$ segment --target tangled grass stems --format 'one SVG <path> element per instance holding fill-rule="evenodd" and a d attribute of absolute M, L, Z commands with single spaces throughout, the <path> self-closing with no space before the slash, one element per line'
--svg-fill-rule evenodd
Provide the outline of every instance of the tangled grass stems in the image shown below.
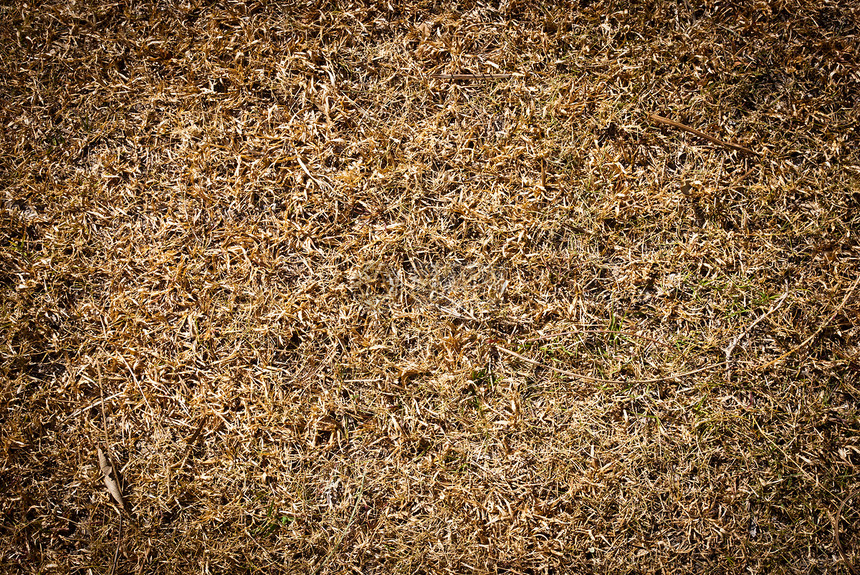
<path fill-rule="evenodd" d="M 49 2 L 0 8 L 0 572 L 321 573 L 839 572 L 856 562 L 858 533 L 850 498 L 859 484 L 858 335 L 856 285 L 860 227 L 860 160 L 857 145 L 857 5 L 817 2 L 687 4 L 606 0 L 584 3 L 338 3 Z M 121 538 L 95 450 L 111 454 L 127 510 Z M 739 148 L 761 152 L 759 157 L 648 121 L 645 109 Z M 579 384 L 547 367 L 611 382 Z"/>

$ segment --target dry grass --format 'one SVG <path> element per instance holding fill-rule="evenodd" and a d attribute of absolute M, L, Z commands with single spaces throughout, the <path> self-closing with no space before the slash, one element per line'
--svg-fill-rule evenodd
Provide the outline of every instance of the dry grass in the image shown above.
<path fill-rule="evenodd" d="M 47 573 L 517 573 L 848 572 L 860 553 L 860 472 L 860 292 L 852 292 L 860 258 L 858 4 L 709 2 L 695 8 L 660 2 L 595 1 L 574 6 L 419 2 L 404 6 L 231 3 L 220 5 L 61 2 L 0 7 L 0 183 L 0 446 L 0 565 L 4 572 Z M 100 475 L 98 448 L 111 455 L 123 482 L 124 522 Z M 652 112 L 760 153 L 753 157 L 648 120 Z M 434 74 L 511 74 L 473 80 L 434 78 Z M 811 341 L 777 363 L 765 366 L 813 335 Z"/>

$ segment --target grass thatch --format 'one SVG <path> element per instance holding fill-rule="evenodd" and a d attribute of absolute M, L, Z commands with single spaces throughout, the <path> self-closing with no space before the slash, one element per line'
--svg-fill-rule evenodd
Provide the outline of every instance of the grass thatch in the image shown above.
<path fill-rule="evenodd" d="M 583 2 L 572 6 L 505 3 L 328 4 L 204 3 L 85 2 L 5 3 L 0 8 L 0 450 L 0 571 L 33 573 L 683 573 L 847 573 L 860 554 L 860 411 L 860 290 L 856 290 L 860 226 L 860 8 L 855 2 Z M 104 484 L 97 449 L 112 458 L 126 512 Z M 649 115 L 679 122 L 712 138 L 705 139 Z"/>

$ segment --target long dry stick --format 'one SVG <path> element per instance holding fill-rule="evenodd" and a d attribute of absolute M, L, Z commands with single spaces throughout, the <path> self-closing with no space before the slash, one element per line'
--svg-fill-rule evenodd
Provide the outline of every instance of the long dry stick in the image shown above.
<path fill-rule="evenodd" d="M 695 135 L 720 146 L 735 150 L 749 155 L 760 156 L 759 153 L 738 144 L 726 141 L 710 135 L 695 128 L 652 113 L 648 113 L 647 117 L 654 122 L 679 129 Z"/>
<path fill-rule="evenodd" d="M 854 489 L 841 503 L 834 519 L 834 536 L 838 550 L 843 561 L 848 567 L 852 575 L 860 575 L 852 562 L 848 557 L 841 542 L 839 524 L 843 514 L 844 509 L 848 501 L 853 499 L 860 493 L 860 489 Z"/>
<path fill-rule="evenodd" d="M 513 77 L 513 74 L 507 73 L 493 73 L 489 74 L 432 74 L 430 78 L 448 80 L 482 80 L 503 79 L 507 79 Z"/>
<path fill-rule="evenodd" d="M 596 383 L 619 384 L 641 384 L 654 383 L 672 380 L 709 370 L 722 366 L 725 362 L 713 364 L 704 367 L 689 371 L 650 379 L 636 379 L 620 380 L 597 378 L 557 368 L 526 357 L 500 346 L 496 345 L 497 350 L 530 364 L 546 368 L 563 375 L 573 378 Z"/>
<path fill-rule="evenodd" d="M 530 343 L 547 339 L 569 335 L 586 334 L 605 334 L 616 335 L 631 338 L 637 338 L 664 346 L 669 347 L 672 345 L 657 339 L 630 332 L 605 329 L 585 329 L 583 330 L 576 330 L 572 331 L 556 332 L 530 338 L 521 341 L 521 343 Z"/>

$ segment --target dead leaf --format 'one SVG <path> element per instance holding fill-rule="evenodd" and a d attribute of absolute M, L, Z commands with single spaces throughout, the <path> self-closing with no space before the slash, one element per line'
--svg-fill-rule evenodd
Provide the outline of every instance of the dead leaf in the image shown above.
<path fill-rule="evenodd" d="M 114 468 L 100 447 L 98 447 L 97 452 L 100 468 L 104 476 L 104 480 L 109 492 L 121 509 L 125 510 L 122 495 L 117 481 L 114 474 Z"/>
<path fill-rule="evenodd" d="M 420 33 L 423 41 L 429 38 L 433 31 L 435 23 L 431 21 L 425 21 L 416 28 Z"/>

